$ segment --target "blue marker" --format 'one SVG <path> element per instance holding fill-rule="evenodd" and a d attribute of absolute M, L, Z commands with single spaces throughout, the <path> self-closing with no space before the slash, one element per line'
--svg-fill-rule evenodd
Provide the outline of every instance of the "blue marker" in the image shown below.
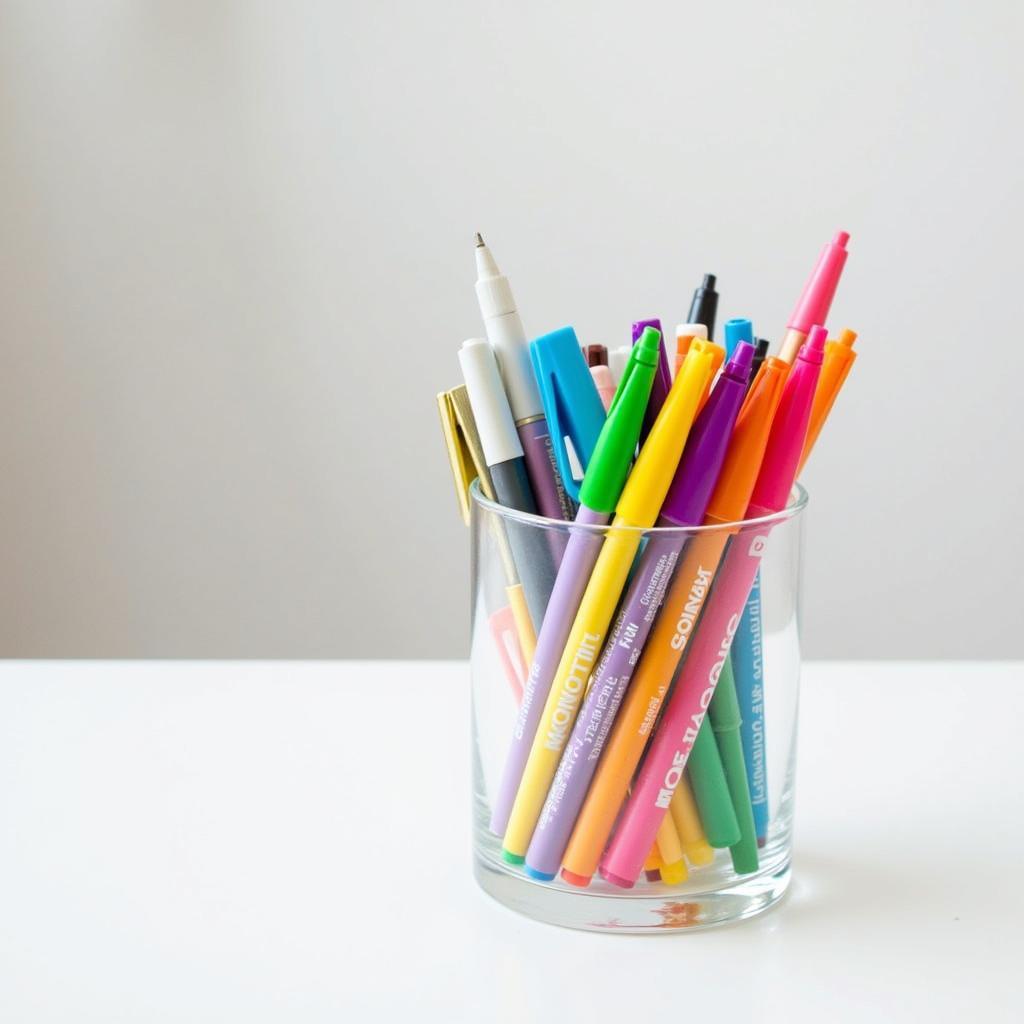
<path fill-rule="evenodd" d="M 724 342 L 726 350 L 726 359 L 731 358 L 734 349 L 741 341 L 754 344 L 752 322 L 745 318 L 735 318 L 727 321 L 724 326 Z"/>

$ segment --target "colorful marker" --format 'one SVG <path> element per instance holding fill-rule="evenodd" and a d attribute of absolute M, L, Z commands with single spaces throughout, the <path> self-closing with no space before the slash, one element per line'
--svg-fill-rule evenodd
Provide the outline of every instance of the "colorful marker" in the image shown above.
<path fill-rule="evenodd" d="M 607 347 L 601 345 L 588 345 L 585 354 L 590 371 L 599 395 L 606 411 L 610 406 L 616 387 L 616 383 L 608 364 L 609 360 Z"/>
<path fill-rule="evenodd" d="M 602 533 L 590 530 L 572 530 L 550 596 L 547 613 L 543 619 L 500 782 L 493 804 L 490 826 L 495 834 L 503 837 L 548 697 L 582 598 L 603 543 Z M 655 375 L 661 339 L 653 329 L 645 333 L 634 348 L 580 487 L 580 505 L 574 522 L 585 527 L 606 525 L 618 502 L 633 459 L 643 416 Z"/>
<path fill-rule="evenodd" d="M 653 526 L 670 485 L 701 398 L 712 371 L 712 354 L 694 346 L 671 390 L 615 506 L 615 516 L 582 597 L 542 713 L 503 840 L 503 856 L 511 863 L 522 863 L 559 762 L 617 604 L 645 531 Z"/>
<path fill-rule="evenodd" d="M 706 326 L 700 323 L 687 323 L 676 325 L 676 353 L 674 362 L 673 375 L 677 374 L 693 340 L 697 338 L 708 340 L 708 334 Z"/>
<path fill-rule="evenodd" d="M 507 277 L 502 274 L 481 235 L 476 234 L 476 251 L 477 270 L 476 292 L 488 339 L 496 355 L 500 372 L 524 455 L 528 480 L 537 506 L 542 514 L 550 518 L 572 519 L 575 511 L 558 475 L 552 443 L 531 365 L 528 344 Z"/>
<path fill-rule="evenodd" d="M 553 878 L 557 872 L 574 823 L 596 769 L 607 738 L 683 548 L 684 539 L 671 535 L 650 537 L 630 583 L 622 608 L 607 642 L 538 821 L 526 858 L 527 872 L 535 877 Z M 662 506 L 658 526 L 695 526 L 701 523 L 724 461 L 734 425 L 745 395 L 752 347 L 742 344 L 723 372 L 697 419 Z M 684 371 L 695 353 L 721 348 L 699 338 L 691 344 Z"/>
<path fill-rule="evenodd" d="M 695 290 L 687 319 L 692 323 L 704 324 L 707 330 L 707 338 L 713 340 L 718 301 L 718 294 L 715 289 L 716 283 L 716 276 L 712 274 L 705 274 L 701 285 Z"/>
<path fill-rule="evenodd" d="M 665 598 L 612 729 L 564 853 L 562 877 L 573 885 L 587 885 L 595 872 L 665 696 L 692 635 L 728 539 L 725 531 L 713 531 L 695 536 L 687 546 Z M 765 362 L 740 411 L 704 520 L 705 525 L 729 524 L 742 517 L 752 491 L 789 366 L 770 356 Z"/>
<path fill-rule="evenodd" d="M 711 863 L 714 858 L 714 851 L 707 841 L 696 804 L 685 774 L 673 796 L 670 806 L 670 811 L 686 857 L 690 864 L 696 867 Z"/>
<path fill-rule="evenodd" d="M 846 245 L 850 236 L 846 231 L 838 231 L 830 243 L 825 246 L 819 259 L 789 320 L 788 327 L 778 357 L 788 363 L 792 364 L 812 325 L 825 323 L 847 256 Z"/>
<path fill-rule="evenodd" d="M 697 732 L 714 692 L 746 599 L 763 556 L 771 525 L 738 534 L 726 554 L 705 609 L 700 630 L 695 633 L 688 655 L 643 764 L 634 781 L 617 829 L 601 861 L 602 878 L 627 889 L 634 884 L 677 786 Z M 781 511 L 787 503 L 805 441 L 816 386 L 824 354 L 825 328 L 814 326 L 788 378 L 745 518 L 761 518 Z"/>
<path fill-rule="evenodd" d="M 640 445 L 644 444 L 665 401 L 672 384 L 672 379 L 664 341 L 661 342 L 660 357 L 656 376 L 641 432 Z M 660 318 L 653 318 L 634 322 L 632 326 L 632 338 L 634 346 L 646 328 L 655 328 L 661 337 L 662 330 Z"/>

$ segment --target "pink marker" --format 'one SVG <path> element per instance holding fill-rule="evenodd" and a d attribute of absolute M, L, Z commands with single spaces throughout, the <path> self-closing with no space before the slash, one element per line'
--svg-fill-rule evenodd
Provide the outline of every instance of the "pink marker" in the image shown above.
<path fill-rule="evenodd" d="M 769 524 L 762 528 L 737 534 L 731 541 L 719 571 L 674 690 L 621 815 L 617 830 L 602 859 L 599 871 L 607 881 L 629 889 L 638 878 L 679 781 L 713 693 L 759 567 L 771 528 Z M 796 476 L 822 362 L 826 333 L 824 327 L 814 326 L 793 367 L 773 423 L 765 453 L 745 518 L 769 516 L 785 508 Z"/>
<path fill-rule="evenodd" d="M 846 248 L 850 234 L 840 230 L 824 248 L 818 261 L 789 320 L 779 355 L 786 363 L 792 363 L 801 346 L 805 341 L 812 325 L 825 323 L 848 254 Z"/>

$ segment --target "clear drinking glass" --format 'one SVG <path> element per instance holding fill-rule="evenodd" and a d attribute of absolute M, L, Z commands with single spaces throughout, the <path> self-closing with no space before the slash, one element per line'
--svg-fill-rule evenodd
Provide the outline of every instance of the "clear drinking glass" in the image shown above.
<path fill-rule="evenodd" d="M 782 897 L 789 885 L 800 658 L 799 602 L 802 523 L 808 495 L 798 484 L 786 509 L 770 517 L 712 527 L 636 530 L 560 522 L 509 510 L 486 499 L 474 483 L 472 490 L 472 582 L 473 832 L 475 876 L 483 889 L 506 906 L 545 922 L 588 930 L 646 933 L 702 928 L 744 919 L 764 911 Z M 577 704 L 555 720 L 581 763 L 593 769 L 565 787 L 561 766 L 551 788 L 542 773 L 539 791 L 549 793 L 541 815 L 551 834 L 568 833 L 571 845 L 580 818 L 557 800 L 573 791 L 585 807 L 602 792 L 595 778 L 624 789 L 641 783 L 607 756 L 621 728 L 628 747 L 627 710 L 632 693 L 636 708 L 655 680 L 665 695 L 648 709 L 647 742 L 637 771 L 641 773 L 693 656 L 692 674 L 699 678 L 698 636 L 729 605 L 730 554 L 756 552 L 761 558 L 752 598 L 746 604 L 742 623 L 728 611 L 727 637 L 738 626 L 713 706 L 697 744 L 701 755 L 690 753 L 677 795 L 666 789 L 668 808 L 649 860 L 630 888 L 609 882 L 596 870 L 589 885 L 569 884 L 562 874 L 561 843 L 540 841 L 534 865 L 547 856 L 546 879 L 531 876 L 531 854 L 524 864 L 510 862 L 492 825 L 496 807 L 518 790 L 506 764 L 515 733 L 528 751 L 538 730 L 525 728 L 520 709 L 524 685 L 529 693 L 530 648 L 540 627 L 557 570 L 574 535 L 594 554 L 613 533 L 636 542 L 637 553 L 621 599 L 599 642 Z M 609 634 L 624 646 L 647 631 L 646 643 L 632 651 L 631 676 L 617 707 L 613 689 L 599 692 Z M 682 586 L 692 563 L 709 583 L 701 601 Z M 647 610 L 639 626 L 629 617 L 631 586 Z M 549 696 L 541 679 L 532 700 L 536 715 Z M 725 846 L 743 819 L 747 824 L 741 846 Z M 731 677 L 737 698 L 732 711 L 723 689 Z M 683 648 L 672 664 L 670 633 Z M 758 843 L 752 856 L 751 814 Z"/>

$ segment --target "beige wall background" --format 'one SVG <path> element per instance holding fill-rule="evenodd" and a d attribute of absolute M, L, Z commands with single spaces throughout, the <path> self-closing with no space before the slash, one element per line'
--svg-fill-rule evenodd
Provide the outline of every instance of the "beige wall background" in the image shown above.
<path fill-rule="evenodd" d="M 806 554 L 805 646 L 816 657 L 1005 657 L 1021 655 L 1021 274 L 1021 6 L 1013 3 L 499 3 L 5 3 L 0 6 L 0 653 L 6 656 L 458 657 L 467 650 L 468 541 L 458 518 L 436 423 L 433 393 L 457 381 L 456 345 L 480 330 L 473 292 L 472 232 L 483 231 L 512 280 L 530 334 L 573 323 L 584 342 L 620 343 L 638 316 L 680 320 L 702 272 L 719 274 L 722 316 L 751 315 L 758 333 L 777 340 L 819 247 L 841 226 L 852 233 L 851 255 L 832 318 L 861 332 L 861 358 L 804 480 L 813 496 Z"/>

